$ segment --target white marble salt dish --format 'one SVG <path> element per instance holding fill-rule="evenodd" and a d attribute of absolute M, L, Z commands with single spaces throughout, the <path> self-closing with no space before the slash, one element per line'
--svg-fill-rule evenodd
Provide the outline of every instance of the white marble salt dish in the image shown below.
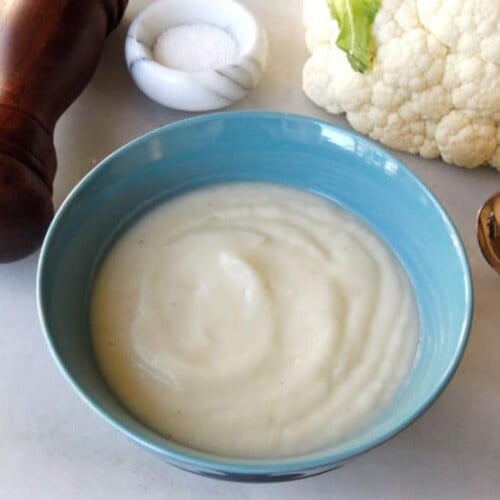
<path fill-rule="evenodd" d="M 141 11 L 131 24 L 126 38 L 125 51 L 128 69 L 137 86 L 150 98 L 167 107 L 187 111 L 208 111 L 228 106 L 242 99 L 259 83 L 267 63 L 268 42 L 265 30 L 249 10 L 234 0 L 158 0 Z M 155 47 L 159 38 L 169 29 L 192 25 L 209 26 L 222 30 L 234 40 L 236 48 L 233 59 L 220 66 L 187 71 L 167 66 L 159 57 L 155 58 Z M 199 50 L 207 50 L 206 45 Z"/>

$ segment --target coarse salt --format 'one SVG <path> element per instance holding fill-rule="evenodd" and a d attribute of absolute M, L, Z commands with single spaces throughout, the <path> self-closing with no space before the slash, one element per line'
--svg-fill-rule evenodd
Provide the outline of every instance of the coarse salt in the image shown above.
<path fill-rule="evenodd" d="M 153 49 L 153 55 L 157 62 L 172 69 L 195 72 L 218 68 L 235 62 L 238 55 L 238 45 L 232 36 L 224 30 L 209 24 L 196 23 L 198 24 L 183 25 L 171 28 L 167 30 L 159 36 Z"/>

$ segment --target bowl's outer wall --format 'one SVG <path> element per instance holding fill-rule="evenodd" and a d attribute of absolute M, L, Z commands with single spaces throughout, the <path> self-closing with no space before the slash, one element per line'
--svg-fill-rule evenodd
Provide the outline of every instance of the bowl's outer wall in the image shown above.
<path fill-rule="evenodd" d="M 408 170 L 380 148 L 352 133 L 315 120 L 285 114 L 237 112 L 198 117 L 159 129 L 120 149 L 101 163 L 79 184 L 60 209 L 49 231 L 41 256 L 38 288 L 40 313 L 52 351 L 63 370 L 84 399 L 110 422 L 135 440 L 185 468 L 223 473 L 248 474 L 315 472 L 331 466 L 378 444 L 402 429 L 430 405 L 451 377 L 464 349 L 470 324 L 472 305 L 470 273 L 461 242 L 453 226 L 432 195 Z M 371 425 L 336 447 L 301 459 L 262 462 L 223 460 L 196 453 L 171 444 L 130 417 L 109 392 L 98 372 L 89 339 L 88 322 L 88 297 L 93 273 L 106 248 L 131 221 L 153 204 L 193 189 L 216 183 L 233 181 L 261 181 L 285 184 L 314 192 L 331 199 L 365 220 L 392 248 L 408 273 L 416 291 L 421 323 L 421 341 L 415 365 L 402 390 Z"/>

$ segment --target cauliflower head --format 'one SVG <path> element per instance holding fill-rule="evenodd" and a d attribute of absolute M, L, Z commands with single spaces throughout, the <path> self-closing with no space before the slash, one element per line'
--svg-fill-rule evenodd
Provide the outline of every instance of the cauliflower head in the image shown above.
<path fill-rule="evenodd" d="M 326 0 L 303 0 L 303 11 L 307 46 L 311 54 L 303 69 L 303 88 L 307 96 L 316 104 L 335 114 L 345 113 L 348 121 L 354 129 L 393 148 L 431 158 L 441 157 L 447 162 L 465 167 L 473 167 L 488 164 L 500 170 L 500 0 L 382 0 L 372 28 L 376 46 L 376 56 L 371 69 L 364 73 L 358 73 L 351 68 L 345 53 L 336 46 L 338 27 L 331 15 Z"/>

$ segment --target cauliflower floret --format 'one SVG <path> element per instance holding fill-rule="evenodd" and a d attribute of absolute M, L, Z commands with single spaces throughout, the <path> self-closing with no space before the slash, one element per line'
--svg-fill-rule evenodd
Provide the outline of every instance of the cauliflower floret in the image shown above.
<path fill-rule="evenodd" d="M 488 163 L 500 170 L 500 0 L 436 0 L 382 0 L 373 25 L 373 33 L 377 46 L 377 54 L 372 68 L 364 74 L 355 72 L 348 63 L 346 56 L 336 45 L 338 30 L 337 23 L 331 17 L 326 0 L 304 0 L 303 7 L 307 44 L 312 55 L 304 66 L 303 77 L 304 91 L 312 101 L 334 114 L 345 113 L 348 120 L 355 129 L 393 148 L 421 155 L 426 158 L 442 157 L 445 161 L 466 167 L 474 167 Z"/>
<path fill-rule="evenodd" d="M 442 118 L 436 128 L 436 141 L 441 155 L 446 162 L 458 164 L 467 167 L 473 167 L 479 164 L 486 163 L 492 156 L 497 146 L 497 128 L 495 122 L 489 119 L 481 118 L 462 110 L 454 110 Z"/>
<path fill-rule="evenodd" d="M 483 61 L 500 64 L 500 34 L 499 30 L 500 14 L 500 2 L 496 0 L 416 0 L 418 16 L 422 25 L 428 31 L 450 48 L 453 53 L 478 56 Z"/>

